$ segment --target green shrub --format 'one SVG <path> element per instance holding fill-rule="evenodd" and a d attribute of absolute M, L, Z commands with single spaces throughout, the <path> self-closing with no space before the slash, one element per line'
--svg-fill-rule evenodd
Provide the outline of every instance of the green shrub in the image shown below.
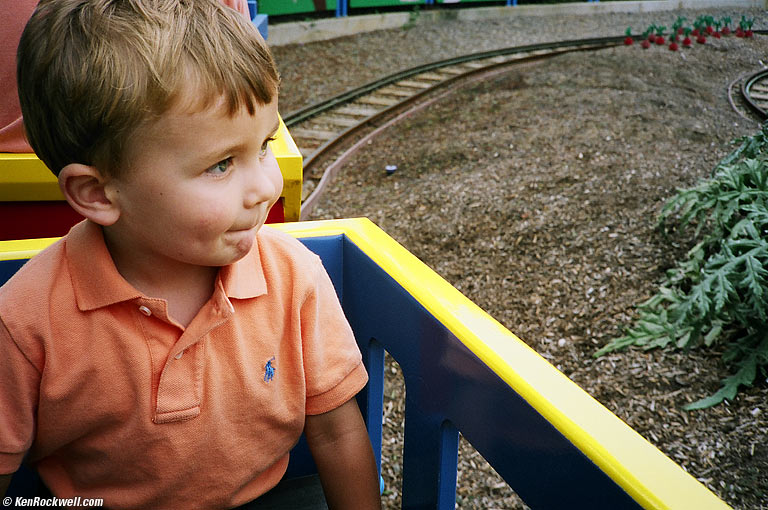
<path fill-rule="evenodd" d="M 757 135 L 736 140 L 741 146 L 718 164 L 710 178 L 702 180 L 696 187 L 679 191 L 661 210 L 659 226 L 666 235 L 673 229 L 679 233 L 693 227 L 694 247 L 667 274 L 656 295 L 638 306 L 639 318 L 623 337 L 614 340 L 597 352 L 596 356 L 632 345 L 648 349 L 672 346 L 683 349 L 720 344 L 724 350 L 723 359 L 734 371 L 722 381 L 722 387 L 715 394 L 686 406 L 687 410 L 710 407 L 735 396 L 740 386 L 750 386 L 761 372 L 765 376 L 768 360 L 768 161 L 768 122 Z"/>

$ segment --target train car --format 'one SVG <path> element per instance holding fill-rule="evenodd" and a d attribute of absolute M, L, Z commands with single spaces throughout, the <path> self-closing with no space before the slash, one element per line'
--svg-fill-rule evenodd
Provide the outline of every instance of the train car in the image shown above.
<path fill-rule="evenodd" d="M 293 235 L 320 256 L 327 269 L 362 352 L 371 380 L 358 397 L 379 466 L 381 462 L 384 373 L 384 356 L 387 351 L 402 367 L 406 388 L 403 463 L 402 509 L 455 510 L 459 432 L 469 441 L 532 509 L 653 509 L 685 509 L 712 510 L 730 507 L 549 363 L 368 220 L 352 219 L 318 222 L 294 222 L 275 226 Z M 56 239 L 0 241 L 0 285 L 31 257 Z M 300 443 L 293 452 L 288 475 L 296 480 L 311 480 L 315 469 L 307 449 Z M 39 486 L 33 470 L 25 469 L 15 475 L 7 497 L 35 497 Z"/>
<path fill-rule="evenodd" d="M 360 9 L 386 7 L 404 7 L 437 5 L 446 4 L 478 3 L 506 5 L 510 6 L 517 5 L 517 0 L 459 0 L 258 0 L 258 12 L 271 16 L 281 16 L 317 13 L 327 14 L 335 11 L 336 16 L 346 16 L 349 9 Z"/>
<path fill-rule="evenodd" d="M 428 0 L 348 0 L 348 4 L 350 8 L 360 8 L 383 7 L 390 7 L 422 5 L 433 3 Z"/>
<path fill-rule="evenodd" d="M 289 15 L 332 11 L 336 11 L 338 4 L 337 0 L 259 0 L 258 5 L 258 12 L 264 14 L 271 16 Z"/>
<path fill-rule="evenodd" d="M 456 4 L 475 3 L 482 2 L 488 4 L 488 0 L 435 0 L 435 3 L 440 4 Z M 495 3 L 510 5 L 517 5 L 517 0 L 504 0 Z"/>
<path fill-rule="evenodd" d="M 60 191 L 55 176 L 33 153 L 24 154 L 0 153 L 0 217 L 4 218 L 0 225 L 0 240 L 9 240 L 61 236 L 67 233 L 70 227 L 83 219 L 68 205 Z M 271 223 L 287 221 L 297 221 L 299 217 L 302 188 L 302 156 L 281 120 L 281 127 L 275 140 L 269 144 L 277 159 L 283 176 L 284 186 L 279 202 L 272 208 L 267 221 Z"/>

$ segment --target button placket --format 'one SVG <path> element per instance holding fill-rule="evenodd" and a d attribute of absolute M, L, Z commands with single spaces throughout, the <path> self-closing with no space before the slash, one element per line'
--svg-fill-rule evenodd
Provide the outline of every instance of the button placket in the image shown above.
<path fill-rule="evenodd" d="M 199 342 L 173 356 L 167 363 L 162 372 L 158 388 L 154 423 L 165 423 L 184 420 L 193 418 L 199 414 L 202 389 L 203 353 Z M 180 354 L 186 354 L 183 358 Z"/>
<path fill-rule="evenodd" d="M 228 303 L 223 314 L 218 313 L 216 304 L 206 307 L 200 312 L 206 315 L 196 317 L 178 340 L 175 347 L 180 350 L 169 358 L 161 372 L 157 393 L 155 423 L 165 423 L 193 418 L 200 413 L 205 352 L 203 345 L 210 332 L 228 321 L 233 307 Z"/>

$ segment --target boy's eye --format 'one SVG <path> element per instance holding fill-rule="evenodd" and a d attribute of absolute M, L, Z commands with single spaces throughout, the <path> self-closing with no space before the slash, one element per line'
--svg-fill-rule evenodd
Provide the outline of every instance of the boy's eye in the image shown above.
<path fill-rule="evenodd" d="M 211 167 L 207 169 L 207 173 L 217 175 L 221 175 L 226 174 L 229 169 L 231 165 L 231 157 L 221 161 L 217 163 Z"/>
<path fill-rule="evenodd" d="M 268 148 L 268 144 L 276 139 L 275 137 L 270 137 L 263 143 L 260 149 L 260 156 L 265 156 L 267 152 Z"/>

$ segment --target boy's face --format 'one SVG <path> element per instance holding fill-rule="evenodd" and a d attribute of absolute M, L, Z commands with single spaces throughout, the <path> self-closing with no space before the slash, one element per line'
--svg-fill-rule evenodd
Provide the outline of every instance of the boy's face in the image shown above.
<path fill-rule="evenodd" d="M 223 100 L 203 111 L 170 110 L 155 121 L 138 129 L 126 150 L 125 171 L 111 183 L 120 213 L 118 221 L 109 227 L 107 239 L 117 241 L 110 248 L 130 247 L 130 257 L 142 264 L 152 264 L 159 268 L 179 263 L 197 266 L 223 266 L 242 258 L 251 248 L 257 231 L 264 223 L 270 208 L 279 198 L 283 183 L 278 164 L 267 143 L 276 133 L 278 126 L 277 100 L 257 108 L 252 117 L 244 107 L 231 117 Z"/>

